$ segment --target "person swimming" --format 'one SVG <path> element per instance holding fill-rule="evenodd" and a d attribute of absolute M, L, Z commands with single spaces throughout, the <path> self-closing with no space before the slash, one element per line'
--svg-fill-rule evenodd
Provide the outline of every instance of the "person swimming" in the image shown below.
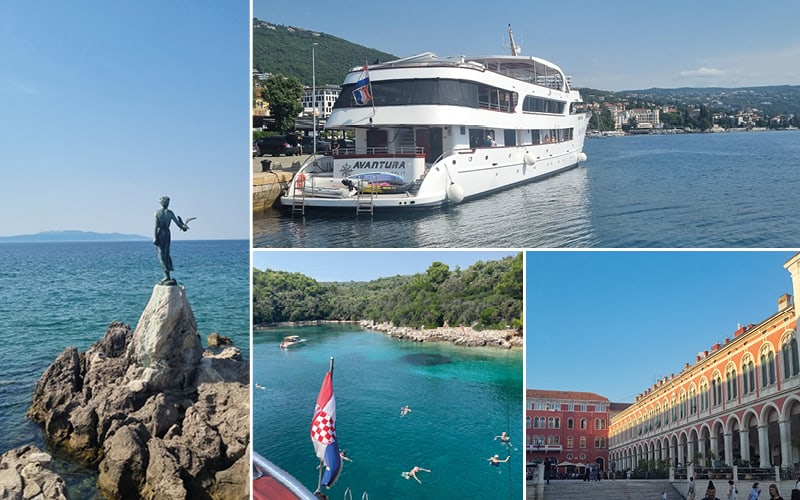
<path fill-rule="evenodd" d="M 400 416 L 402 417 L 405 416 L 412 411 L 411 408 L 407 405 L 401 408 Z"/>
<path fill-rule="evenodd" d="M 505 458 L 505 459 L 501 460 L 499 459 L 499 455 L 496 454 L 488 459 L 487 459 L 490 463 L 491 466 L 499 466 L 499 463 L 504 463 L 509 461 L 510 457 L 510 455 Z"/>
<path fill-rule="evenodd" d="M 494 440 L 500 439 L 502 444 L 504 444 L 508 446 L 511 446 L 510 440 L 510 436 L 508 435 L 506 431 L 502 431 L 501 435 L 497 436 L 494 437 Z"/>
<path fill-rule="evenodd" d="M 431 472 L 430 470 L 422 468 L 418 466 L 414 466 L 410 471 L 406 472 L 402 472 L 401 475 L 407 480 L 413 477 L 419 484 L 422 484 L 416 474 L 421 471 L 427 472 Z"/>

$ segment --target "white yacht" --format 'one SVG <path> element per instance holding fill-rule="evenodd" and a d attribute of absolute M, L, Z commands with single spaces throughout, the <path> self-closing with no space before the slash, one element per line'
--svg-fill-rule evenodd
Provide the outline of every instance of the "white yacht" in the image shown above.
<path fill-rule="evenodd" d="M 558 66 L 541 58 L 520 56 L 509 25 L 511 54 L 476 58 L 440 58 L 430 52 L 388 62 L 353 68 L 346 77 L 340 95 L 326 124 L 327 129 L 355 132 L 355 145 L 310 158 L 300 169 L 280 200 L 282 205 L 303 214 L 308 207 L 355 209 L 357 213 L 364 211 L 434 207 L 454 203 L 555 174 L 574 167 L 587 158 L 582 151 L 588 120 L 579 92 L 571 89 L 567 78 Z M 368 173 L 386 173 L 402 179 L 407 186 L 403 189 L 380 189 L 371 183 Z"/>

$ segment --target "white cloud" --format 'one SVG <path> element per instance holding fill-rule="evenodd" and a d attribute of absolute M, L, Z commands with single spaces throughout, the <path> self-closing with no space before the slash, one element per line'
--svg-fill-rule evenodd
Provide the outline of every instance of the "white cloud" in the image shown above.
<path fill-rule="evenodd" d="M 685 70 L 680 72 L 680 77 L 691 78 L 716 78 L 725 76 L 727 72 L 720 69 L 703 67 L 693 70 Z"/>

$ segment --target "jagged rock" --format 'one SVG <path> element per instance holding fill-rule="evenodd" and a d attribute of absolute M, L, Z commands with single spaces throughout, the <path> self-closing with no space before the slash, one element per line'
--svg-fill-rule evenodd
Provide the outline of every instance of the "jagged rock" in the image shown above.
<path fill-rule="evenodd" d="M 194 316 L 182 287 L 158 285 L 134 332 L 122 323 L 112 323 L 103 338 L 82 354 L 74 348 L 67 348 L 46 371 L 37 385 L 28 416 L 43 426 L 47 442 L 77 460 L 98 467 L 98 490 L 108 498 L 246 498 L 249 493 L 249 459 L 245 459 L 249 445 L 249 367 L 238 348 L 230 346 L 216 352 L 202 350 Z"/>
<path fill-rule="evenodd" d="M 223 347 L 232 346 L 233 344 L 232 340 L 229 337 L 223 336 L 213 331 L 207 338 L 207 345 L 212 348 L 219 347 Z"/>
<path fill-rule="evenodd" d="M 52 463 L 51 456 L 32 445 L 27 445 L 9 451 L 0 456 L 0 498 L 12 500 L 34 500 L 43 499 L 64 500 L 68 498 L 65 484 L 62 478 L 52 470 Z"/>
<path fill-rule="evenodd" d="M 442 327 L 430 329 L 421 328 L 417 329 L 407 327 L 395 326 L 391 323 L 376 323 L 371 320 L 361 320 L 360 325 L 365 328 L 384 333 L 395 338 L 417 342 L 446 341 L 451 342 L 457 345 L 472 347 L 479 346 L 494 346 L 503 348 L 522 347 L 523 343 L 522 336 L 512 329 L 504 330 L 476 330 L 470 327 Z"/>
<path fill-rule="evenodd" d="M 130 380 L 142 382 L 149 391 L 185 391 L 195 385 L 197 369 L 203 350 L 197 330 L 196 322 L 183 287 L 158 285 L 154 289 L 152 296 L 133 334 L 133 340 L 128 349 L 133 362 L 127 375 Z"/>

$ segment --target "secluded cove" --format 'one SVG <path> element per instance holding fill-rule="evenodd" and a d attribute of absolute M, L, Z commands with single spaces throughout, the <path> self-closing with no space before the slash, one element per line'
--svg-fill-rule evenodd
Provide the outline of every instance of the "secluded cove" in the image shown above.
<path fill-rule="evenodd" d="M 367 492 L 370 498 L 457 498 L 522 497 L 523 472 L 523 386 L 521 350 L 490 347 L 464 347 L 445 342 L 412 342 L 400 340 L 349 323 L 275 328 L 254 331 L 252 357 L 253 382 L 264 389 L 253 388 L 253 449 L 297 478 L 313 491 L 317 486 L 318 470 L 309 431 L 316 398 L 332 356 L 335 360 L 333 384 L 337 407 L 336 438 L 353 462 L 345 462 L 339 482 L 327 493 L 330 498 L 340 498 L 349 486 L 355 499 Z M 286 350 L 278 348 L 281 338 L 296 334 L 308 340 L 304 345 Z M 416 465 L 433 471 L 420 474 L 421 485 L 400 475 Z M 506 430 L 511 436 L 511 449 L 493 438 Z M 502 459 L 510 454 L 510 462 L 491 467 L 488 458 L 496 454 Z M 400 408 L 407 404 L 413 411 L 401 418 Z"/>

